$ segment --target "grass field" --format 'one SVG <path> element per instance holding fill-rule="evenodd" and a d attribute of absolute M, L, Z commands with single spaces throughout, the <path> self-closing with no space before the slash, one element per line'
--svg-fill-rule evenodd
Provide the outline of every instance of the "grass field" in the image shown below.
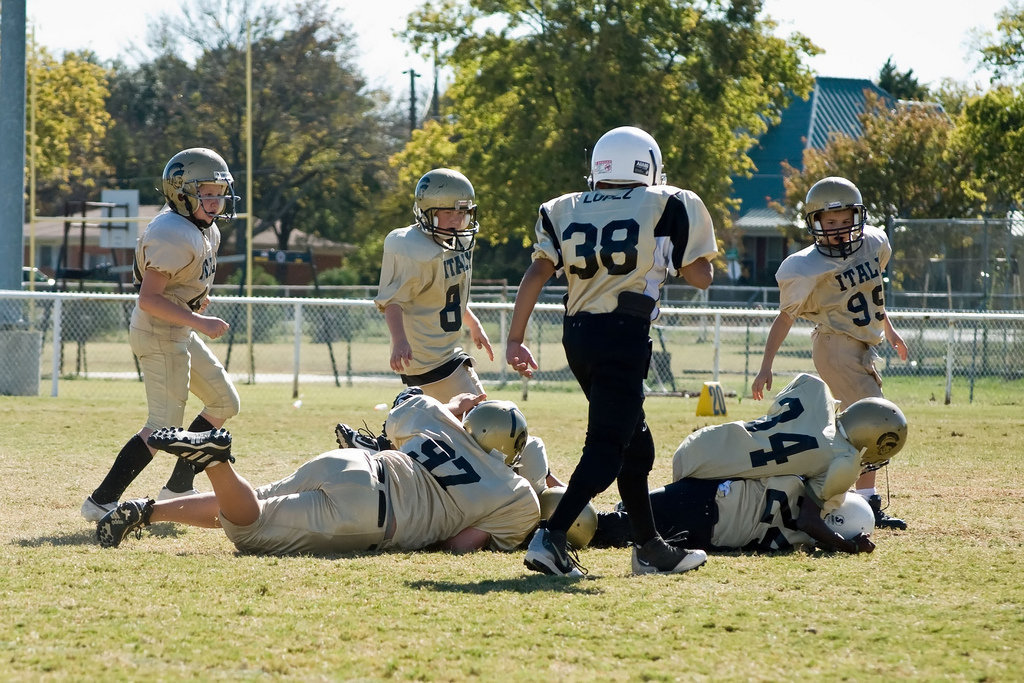
<path fill-rule="evenodd" d="M 878 530 L 874 554 L 713 555 L 701 571 L 676 577 L 632 577 L 626 550 L 585 550 L 580 556 L 591 578 L 573 581 L 526 572 L 520 552 L 459 556 L 432 553 L 269 558 L 238 555 L 221 531 L 156 524 L 115 550 L 101 550 L 77 508 L 106 472 L 119 446 L 145 419 L 143 388 L 138 382 L 64 381 L 59 399 L 0 397 L 0 458 L 5 484 L 0 491 L 0 678 L 7 680 L 183 679 L 616 680 L 1020 680 L 1024 675 L 1024 454 L 1024 401 L 1013 391 L 983 405 L 961 401 L 947 407 L 912 382 L 894 379 L 885 387 L 910 420 L 910 441 L 889 469 L 893 513 L 910 521 L 907 532 Z M 333 426 L 338 420 L 377 428 L 384 415 L 372 407 L 391 398 L 394 386 L 304 386 L 301 407 L 293 407 L 290 385 L 242 385 L 242 413 L 232 422 L 238 470 L 258 485 L 277 478 L 334 443 Z M 532 391 L 522 404 L 533 432 L 547 441 L 554 471 L 567 477 L 575 463 L 585 427 L 585 401 L 577 391 Z M 691 429 L 724 419 L 695 417 L 696 399 L 653 397 L 646 403 L 659 454 L 651 484 L 668 483 L 672 450 Z M 161 456 L 135 481 L 127 496 L 154 495 L 171 469 L 171 459 Z M 767 404 L 728 398 L 729 420 L 761 416 Z M 608 510 L 617 497 L 609 490 L 595 502 Z M 491 396 L 520 400 L 518 387 Z"/>

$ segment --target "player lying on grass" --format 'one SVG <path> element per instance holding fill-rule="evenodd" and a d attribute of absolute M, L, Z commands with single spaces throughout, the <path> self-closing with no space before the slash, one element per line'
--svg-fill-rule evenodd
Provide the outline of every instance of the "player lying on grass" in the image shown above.
<path fill-rule="evenodd" d="M 845 493 L 854 486 L 862 472 L 884 467 L 905 444 L 908 430 L 905 416 L 895 404 L 883 398 L 865 398 L 851 404 L 837 414 L 835 401 L 827 385 L 817 376 L 801 373 L 777 395 L 767 415 L 749 422 L 736 421 L 705 427 L 687 436 L 676 450 L 673 459 L 673 481 L 686 478 L 709 479 L 760 479 L 781 475 L 795 475 L 804 478 L 806 494 L 816 506 L 827 513 L 839 506 Z"/>
<path fill-rule="evenodd" d="M 709 551 L 737 550 L 756 551 L 785 551 L 803 547 L 850 553 L 871 553 L 875 547 L 869 536 L 874 527 L 874 517 L 869 504 L 856 494 L 847 492 L 841 504 L 831 513 L 823 515 L 822 510 L 806 492 L 804 479 L 793 474 L 755 479 L 707 479 L 685 478 L 651 491 L 650 497 L 657 529 L 664 538 L 686 537 L 686 545 Z M 597 530 L 590 544 L 595 547 L 623 547 L 634 542 L 627 512 L 598 512 Z"/>
<path fill-rule="evenodd" d="M 231 435 L 223 430 L 195 433 L 176 428 L 157 431 L 150 438 L 150 444 L 206 470 L 214 492 L 163 502 L 144 499 L 124 501 L 97 524 L 97 539 L 103 547 L 116 547 L 132 530 L 141 535 L 141 526 L 166 521 L 222 529 L 240 551 L 263 554 L 312 553 L 421 549 L 430 546 L 459 552 L 484 548 L 510 550 L 520 545 L 541 519 L 538 498 L 531 483 L 512 469 L 527 441 L 527 422 L 511 401 L 485 401 L 485 395 L 460 394 L 444 405 L 414 388 L 400 394 L 385 423 L 396 450 L 338 449 L 321 454 L 285 478 L 255 490 L 232 466 Z"/>

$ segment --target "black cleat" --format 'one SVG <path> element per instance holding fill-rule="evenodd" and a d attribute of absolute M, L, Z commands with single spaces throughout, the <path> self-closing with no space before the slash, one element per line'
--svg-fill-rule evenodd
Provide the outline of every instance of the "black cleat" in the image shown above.
<path fill-rule="evenodd" d="M 101 547 L 108 548 L 118 547 L 125 537 L 134 531 L 137 539 L 141 537 L 141 528 L 148 524 L 155 502 L 151 499 L 133 499 L 122 502 L 97 522 L 96 538 Z"/>
<path fill-rule="evenodd" d="M 335 428 L 336 440 L 340 448 L 350 448 L 361 449 L 376 452 L 393 449 L 393 445 L 385 435 L 376 436 L 366 427 L 355 429 L 344 423 L 338 423 Z"/>
<path fill-rule="evenodd" d="M 907 523 L 902 519 L 893 517 L 885 513 L 882 508 L 880 495 L 875 494 L 868 498 L 868 502 L 874 514 L 876 528 L 882 528 L 903 530 L 907 529 Z"/>
<path fill-rule="evenodd" d="M 524 561 L 525 566 L 531 570 L 545 574 L 578 577 L 584 576 L 586 571 L 579 562 L 576 553 L 569 544 L 565 532 L 539 527 L 535 532 L 529 544 Z"/>
<path fill-rule="evenodd" d="M 150 446 L 168 452 L 190 463 L 195 472 L 199 473 L 209 465 L 216 462 L 235 462 L 235 458 L 231 455 L 232 436 L 226 429 L 217 429 L 200 432 L 193 432 L 177 427 L 159 429 L 151 434 L 147 441 Z"/>
<path fill-rule="evenodd" d="M 669 543 L 657 535 L 640 547 L 634 546 L 632 554 L 632 570 L 634 574 L 648 574 L 652 573 L 665 574 L 681 573 L 699 568 L 707 561 L 707 555 L 705 551 L 698 549 L 686 549 Z"/>

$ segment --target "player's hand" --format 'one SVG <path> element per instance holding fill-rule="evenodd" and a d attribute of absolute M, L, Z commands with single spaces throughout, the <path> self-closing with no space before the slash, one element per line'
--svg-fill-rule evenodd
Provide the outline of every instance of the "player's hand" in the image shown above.
<path fill-rule="evenodd" d="M 203 314 L 207 309 L 210 303 L 209 297 L 205 297 L 201 302 L 196 312 Z"/>
<path fill-rule="evenodd" d="M 460 393 L 451 398 L 448 403 L 448 408 L 457 418 L 461 418 L 474 407 L 486 399 L 486 394 Z"/>
<path fill-rule="evenodd" d="M 494 353 L 488 337 L 483 328 L 478 326 L 476 329 L 470 329 L 471 338 L 477 349 L 485 349 L 490 361 L 494 361 Z"/>
<path fill-rule="evenodd" d="M 211 339 L 216 339 L 224 335 L 228 330 L 230 326 L 227 322 L 219 318 L 211 316 L 199 316 L 198 324 L 193 326 Z"/>
<path fill-rule="evenodd" d="M 390 359 L 390 366 L 392 370 L 398 373 L 404 373 L 411 363 L 412 357 L 412 351 L 411 347 L 407 341 L 393 344 Z"/>
<path fill-rule="evenodd" d="M 854 552 L 858 554 L 861 553 L 871 553 L 875 548 L 875 544 L 871 541 L 870 537 L 862 533 L 851 539 L 855 547 Z"/>
<path fill-rule="evenodd" d="M 908 349 L 902 337 L 894 331 L 889 337 L 888 340 L 902 361 L 906 361 L 908 357 Z"/>
<path fill-rule="evenodd" d="M 529 349 L 525 345 L 520 342 L 507 341 L 506 346 L 506 360 L 511 367 L 521 375 L 528 378 L 533 376 L 533 370 L 538 369 L 538 365 Z"/>
<path fill-rule="evenodd" d="M 761 370 L 755 378 L 752 384 L 752 398 L 759 400 L 764 398 L 764 389 L 771 390 L 772 386 L 772 372 L 769 370 Z"/>

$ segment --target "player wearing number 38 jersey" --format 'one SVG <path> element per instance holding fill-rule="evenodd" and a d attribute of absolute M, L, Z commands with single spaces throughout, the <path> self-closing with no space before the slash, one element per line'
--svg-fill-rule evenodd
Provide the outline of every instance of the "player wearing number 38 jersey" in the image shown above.
<path fill-rule="evenodd" d="M 544 526 L 531 539 L 524 562 L 530 570 L 559 575 L 581 575 L 568 550 L 566 532 L 592 498 L 616 481 L 638 545 L 633 557 L 634 573 L 679 573 L 694 569 L 706 561 L 706 553 L 671 546 L 657 533 L 651 511 L 647 481 L 656 450 L 643 413 L 644 383 L 651 357 L 650 323 L 658 316 L 661 287 L 669 274 L 684 277 L 689 284 L 703 289 L 710 285 L 713 273 L 710 261 L 718 251 L 711 216 L 698 196 L 690 191 L 665 185 L 661 152 L 654 137 L 637 127 L 625 126 L 606 131 L 593 148 L 589 191 L 564 194 L 541 205 L 535 226 L 536 240 L 531 263 L 519 287 L 507 338 L 506 359 L 518 373 L 529 377 L 538 366 L 525 341 L 527 323 L 545 283 L 553 274 L 564 274 L 568 287 L 562 342 L 568 364 L 589 402 L 588 425 L 581 457 L 562 498 Z"/>

